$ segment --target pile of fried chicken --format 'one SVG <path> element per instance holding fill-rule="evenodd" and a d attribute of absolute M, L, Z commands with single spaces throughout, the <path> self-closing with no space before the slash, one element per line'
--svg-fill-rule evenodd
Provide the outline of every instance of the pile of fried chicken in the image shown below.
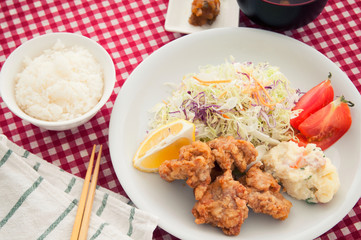
<path fill-rule="evenodd" d="M 206 143 L 199 141 L 195 141 L 190 145 L 181 147 L 179 158 L 163 162 L 159 168 L 159 173 L 162 179 L 171 182 L 177 179 L 187 180 L 186 182 L 194 191 L 196 202 L 192 210 L 196 224 L 202 224 L 207 223 L 220 228 L 227 235 L 232 236 L 240 234 L 241 226 L 248 216 L 249 207 L 256 213 L 262 213 L 270 215 L 276 219 L 283 220 L 287 218 L 292 206 L 291 202 L 284 198 L 280 192 L 280 186 L 273 176 L 263 170 L 260 162 L 255 163 L 258 153 L 252 143 L 227 136 L 229 137 L 220 137 Z M 237 170 L 244 175 L 235 179 L 232 173 Z M 254 163 L 247 171 L 247 165 Z"/>

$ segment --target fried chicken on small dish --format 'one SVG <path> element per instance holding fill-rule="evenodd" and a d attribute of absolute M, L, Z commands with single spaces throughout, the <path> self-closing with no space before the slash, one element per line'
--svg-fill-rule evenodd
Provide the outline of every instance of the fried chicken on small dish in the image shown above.
<path fill-rule="evenodd" d="M 159 168 L 159 173 L 161 178 L 169 182 L 179 179 L 186 180 L 186 183 L 192 188 L 194 188 L 195 197 L 197 200 L 201 198 L 211 181 L 211 177 L 210 175 L 211 171 L 214 166 L 214 158 L 211 152 L 211 150 L 207 144 L 199 141 L 194 141 L 191 145 L 183 146 L 180 150 L 180 154 L 178 159 L 168 160 L 162 163 Z"/>
<path fill-rule="evenodd" d="M 264 172 L 261 168 L 262 163 L 256 163 L 248 170 L 245 177 L 240 181 L 245 185 L 247 190 L 249 193 L 247 200 L 247 204 L 254 212 L 258 213 L 262 213 L 270 215 L 275 219 L 284 220 L 287 218 L 289 213 L 292 206 L 292 203 L 283 197 L 283 196 L 280 192 L 280 186 L 270 173 Z"/>
<path fill-rule="evenodd" d="M 240 182 L 233 179 L 231 170 L 226 170 L 223 175 L 217 177 L 215 181 L 210 184 L 201 199 L 195 203 L 192 212 L 195 217 L 195 222 L 198 224 L 208 223 L 214 226 L 221 228 L 226 235 L 234 236 L 239 234 L 242 225 L 244 221 L 248 216 L 248 209 L 246 200 L 247 198 L 247 193 L 246 189 Z"/>
<path fill-rule="evenodd" d="M 216 161 L 220 167 L 224 170 L 233 170 L 235 165 L 243 173 L 246 169 L 248 164 L 256 160 L 258 153 L 253 144 L 247 141 L 242 140 L 238 140 L 231 136 L 225 137 L 219 137 L 207 143 L 212 150 L 212 154 L 214 155 Z"/>

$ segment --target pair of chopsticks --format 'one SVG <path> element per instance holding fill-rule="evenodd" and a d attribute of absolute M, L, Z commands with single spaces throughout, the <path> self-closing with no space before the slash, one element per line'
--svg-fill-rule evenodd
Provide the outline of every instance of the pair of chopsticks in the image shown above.
<path fill-rule="evenodd" d="M 83 187 L 79 203 L 75 220 L 71 237 L 71 240 L 84 240 L 87 238 L 87 234 L 90 220 L 91 212 L 95 193 L 98 177 L 100 160 L 101 156 L 102 149 L 102 145 L 100 145 L 96 162 L 93 175 L 92 174 L 94 158 L 96 146 L 94 144 L 90 159 L 89 164 L 84 181 Z"/>

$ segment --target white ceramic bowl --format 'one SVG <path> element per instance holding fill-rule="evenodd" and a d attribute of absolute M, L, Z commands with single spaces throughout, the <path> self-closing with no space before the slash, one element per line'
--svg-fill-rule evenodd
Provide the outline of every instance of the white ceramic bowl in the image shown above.
<path fill-rule="evenodd" d="M 58 131 L 65 130 L 77 127 L 89 121 L 102 107 L 108 100 L 113 91 L 116 78 L 114 65 L 112 59 L 104 48 L 95 41 L 81 35 L 73 33 L 50 33 L 36 37 L 24 43 L 13 51 L 6 60 L 1 70 L 0 77 L 0 90 L 2 99 L 13 113 L 22 119 L 42 128 L 49 130 L 54 130 Z M 58 39 L 66 46 L 78 45 L 87 49 L 96 59 L 103 69 L 104 83 L 103 95 L 98 104 L 89 111 L 81 116 L 70 120 L 53 122 L 40 120 L 32 117 L 23 112 L 16 103 L 14 91 L 15 81 L 15 76 L 21 69 L 25 55 L 31 58 L 39 56 L 43 51 L 43 50 L 52 48 Z"/>

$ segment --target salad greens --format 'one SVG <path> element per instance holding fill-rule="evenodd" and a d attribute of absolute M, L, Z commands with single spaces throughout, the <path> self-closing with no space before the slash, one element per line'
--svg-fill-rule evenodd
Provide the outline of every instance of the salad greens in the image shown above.
<path fill-rule="evenodd" d="M 183 79 L 181 85 L 174 91 L 172 95 L 151 109 L 152 116 L 150 127 L 155 128 L 178 119 L 185 119 L 194 123 L 196 127 L 196 140 L 208 141 L 217 137 L 231 135 L 237 138 L 252 142 L 255 146 L 262 145 L 268 146 L 277 144 L 281 141 L 287 141 L 294 137 L 294 133 L 290 124 L 290 119 L 296 115 L 292 110 L 299 97 L 299 92 L 290 87 L 289 81 L 277 68 L 266 63 L 253 64 L 252 62 L 236 62 L 233 58 L 220 65 L 209 65 L 200 67 L 199 72 L 186 75 Z"/>

